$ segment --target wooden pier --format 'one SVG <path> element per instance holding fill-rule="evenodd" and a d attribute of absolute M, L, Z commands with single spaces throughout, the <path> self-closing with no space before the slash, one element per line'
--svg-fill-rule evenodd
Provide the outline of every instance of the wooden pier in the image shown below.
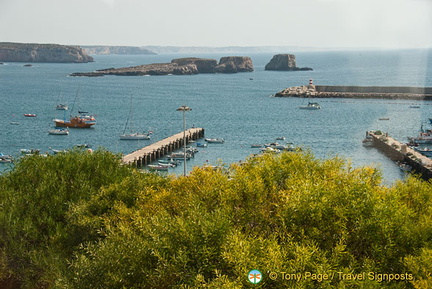
<path fill-rule="evenodd" d="M 174 151 L 183 147 L 183 137 L 184 131 L 176 134 L 133 152 L 127 155 L 123 156 L 122 161 L 123 163 L 132 165 L 137 167 L 141 167 L 146 165 Z M 187 144 L 194 140 L 204 137 L 204 128 L 192 128 L 187 130 L 185 134 Z"/>
<path fill-rule="evenodd" d="M 432 159 L 425 156 L 406 145 L 390 137 L 387 133 L 383 133 L 375 131 L 367 131 L 367 138 L 372 138 L 374 144 L 377 148 L 381 150 L 390 158 L 395 161 L 403 162 L 411 166 L 413 171 L 419 174 L 423 179 L 428 180 L 432 178 Z"/>

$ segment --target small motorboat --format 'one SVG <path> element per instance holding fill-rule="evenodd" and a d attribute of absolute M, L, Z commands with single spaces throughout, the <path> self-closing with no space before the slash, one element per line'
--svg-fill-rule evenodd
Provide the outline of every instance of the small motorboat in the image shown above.
<path fill-rule="evenodd" d="M 205 143 L 196 143 L 196 146 L 199 147 L 206 147 L 209 146 Z"/>
<path fill-rule="evenodd" d="M 173 153 L 169 155 L 167 155 L 167 158 L 177 160 L 183 160 L 185 157 L 185 156 L 184 152 L 180 152 L 176 153 Z M 186 153 L 186 158 L 188 160 L 192 157 L 194 156 L 189 153 Z"/>
<path fill-rule="evenodd" d="M 416 151 L 427 157 L 432 157 L 432 150 L 429 148 L 419 148 L 418 147 L 414 148 Z"/>
<path fill-rule="evenodd" d="M 60 104 L 56 105 L 56 110 L 68 110 L 68 105 L 64 104 Z"/>
<path fill-rule="evenodd" d="M 276 140 L 285 140 L 286 138 L 282 136 L 283 137 L 277 137 Z"/>
<path fill-rule="evenodd" d="M 252 143 L 251 148 L 261 148 L 264 146 L 260 144 L 253 144 Z"/>
<path fill-rule="evenodd" d="M 221 139 L 215 138 L 206 138 L 205 141 L 209 143 L 224 143 L 224 139 L 222 137 Z"/>
<path fill-rule="evenodd" d="M 309 102 L 307 106 L 300 106 L 299 109 L 310 110 L 317 110 L 321 108 L 319 104 L 316 102 Z"/>
<path fill-rule="evenodd" d="M 165 165 L 148 165 L 149 169 L 153 171 L 168 171 L 169 166 Z"/>
<path fill-rule="evenodd" d="M 60 128 L 55 128 L 50 130 L 47 132 L 51 135 L 68 135 L 69 133 L 70 132 L 66 129 Z"/>
<path fill-rule="evenodd" d="M 0 163 L 12 163 L 13 161 L 13 157 L 10 155 L 5 155 L 2 153 L 0 153 Z"/>
<path fill-rule="evenodd" d="M 158 163 L 160 165 L 172 166 L 173 167 L 177 166 L 182 163 L 181 162 L 180 160 L 169 159 L 165 159 L 167 160 L 159 160 Z"/>
<path fill-rule="evenodd" d="M 24 114 L 25 117 L 36 117 L 36 114 Z"/>

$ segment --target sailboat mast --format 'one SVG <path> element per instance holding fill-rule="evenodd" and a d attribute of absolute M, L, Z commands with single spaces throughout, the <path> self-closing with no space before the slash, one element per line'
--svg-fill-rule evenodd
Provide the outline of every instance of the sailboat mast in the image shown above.
<path fill-rule="evenodd" d="M 128 126 L 130 118 L 131 118 L 132 112 L 132 97 L 131 95 L 130 104 L 130 109 L 127 120 L 125 126 L 123 133 L 124 135 L 126 132 L 126 130 Z"/>

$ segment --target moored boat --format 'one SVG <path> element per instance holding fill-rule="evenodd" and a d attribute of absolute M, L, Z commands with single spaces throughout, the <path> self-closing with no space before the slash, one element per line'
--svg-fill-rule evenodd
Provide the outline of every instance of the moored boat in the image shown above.
<path fill-rule="evenodd" d="M 419 148 L 418 147 L 414 148 L 416 151 L 427 157 L 432 157 L 432 150 L 429 148 Z"/>
<path fill-rule="evenodd" d="M 218 139 L 220 138 L 206 138 L 205 141 L 209 143 L 224 143 L 224 139 L 222 138 Z"/>
<path fill-rule="evenodd" d="M 79 115 L 72 117 L 70 117 L 69 121 L 64 120 L 60 119 L 54 119 L 55 126 L 58 127 L 80 128 L 89 128 L 96 124 L 96 121 L 94 116 L 90 115 L 79 114 Z"/>
<path fill-rule="evenodd" d="M 47 132 L 51 135 L 68 135 L 69 133 L 70 132 L 66 129 L 62 128 L 55 128 L 50 130 Z"/>
<path fill-rule="evenodd" d="M 159 160 L 158 163 L 160 165 L 165 165 L 176 166 L 180 164 L 181 162 L 180 160 L 168 159 L 162 159 L 164 160 Z"/>
<path fill-rule="evenodd" d="M 420 132 L 418 136 L 416 137 L 411 137 L 409 138 L 410 142 L 412 142 L 420 144 L 425 144 L 432 143 L 432 130 L 428 130 L 424 132 Z"/>
<path fill-rule="evenodd" d="M 123 140 L 149 140 L 151 138 L 151 134 L 149 133 L 131 133 L 129 134 L 124 134 L 120 135 L 120 139 Z"/>
<path fill-rule="evenodd" d="M 173 153 L 169 155 L 167 155 L 167 158 L 177 160 L 177 159 L 182 160 L 185 158 L 184 152 L 180 152 L 176 153 Z M 186 153 L 186 159 L 188 160 L 192 157 L 194 156 L 189 153 Z"/>
<path fill-rule="evenodd" d="M 316 102 L 309 102 L 307 106 L 300 106 L 299 109 L 312 110 L 317 110 L 321 108 L 319 104 Z"/>
<path fill-rule="evenodd" d="M 13 161 L 13 157 L 10 155 L 5 155 L 2 153 L 0 153 L 0 163 L 12 163 Z"/>
<path fill-rule="evenodd" d="M 56 106 L 56 110 L 68 110 L 68 105 L 64 104 L 57 104 Z"/>
<path fill-rule="evenodd" d="M 35 117 L 38 115 L 34 114 L 30 114 L 28 113 L 23 115 L 26 117 Z"/>
<path fill-rule="evenodd" d="M 155 171 L 153 170 L 158 171 L 168 171 L 169 166 L 165 165 L 148 165 L 149 169 Z"/>

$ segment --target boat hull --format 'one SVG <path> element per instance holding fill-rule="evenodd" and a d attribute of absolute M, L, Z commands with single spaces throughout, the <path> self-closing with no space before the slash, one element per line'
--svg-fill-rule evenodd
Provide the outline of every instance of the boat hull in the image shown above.
<path fill-rule="evenodd" d="M 224 139 L 212 139 L 206 138 L 205 141 L 209 143 L 224 143 Z"/>
<path fill-rule="evenodd" d="M 151 137 L 149 135 L 145 134 L 133 133 L 135 134 L 128 134 L 120 135 L 120 139 L 123 140 L 149 140 Z"/>
<path fill-rule="evenodd" d="M 49 130 L 48 134 L 49 133 L 51 135 L 68 135 L 69 133 L 69 131 L 64 129 L 52 129 L 54 130 Z"/>
<path fill-rule="evenodd" d="M 78 128 L 89 128 L 96 124 L 97 123 L 93 120 L 82 119 L 77 117 L 73 118 L 72 118 L 68 121 L 57 119 L 54 120 L 55 126 L 58 127 Z"/>

